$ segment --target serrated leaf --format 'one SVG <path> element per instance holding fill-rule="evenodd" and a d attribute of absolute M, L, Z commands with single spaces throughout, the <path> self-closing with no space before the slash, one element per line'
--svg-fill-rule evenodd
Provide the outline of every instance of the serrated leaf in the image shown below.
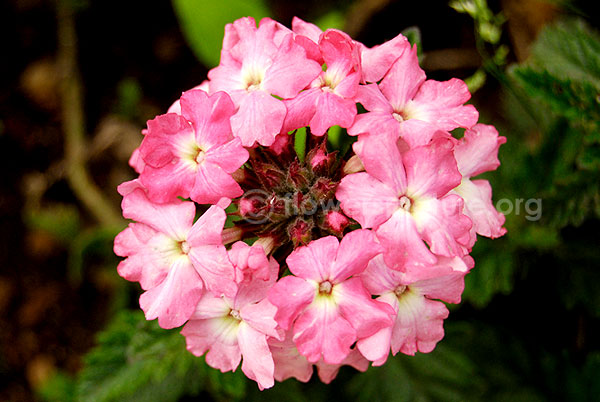
<path fill-rule="evenodd" d="M 190 46 L 198 58 L 208 67 L 213 67 L 219 64 L 225 25 L 241 17 L 252 16 L 258 23 L 261 19 L 270 15 L 269 9 L 263 0 L 223 0 L 219 1 L 199 0 L 173 0 L 173 6 L 183 32 Z"/>
<path fill-rule="evenodd" d="M 159 328 L 156 322 L 147 322 L 141 312 L 122 311 L 108 327 L 105 331 L 101 332 L 98 337 L 98 344 L 85 358 L 85 366 L 78 379 L 77 388 L 77 401 L 134 401 L 138 400 L 153 401 L 176 401 L 183 395 L 197 393 L 203 384 L 206 370 L 203 360 L 199 359 L 187 352 L 184 339 L 176 330 L 167 331 Z"/>
<path fill-rule="evenodd" d="M 568 78 L 574 81 L 586 82 L 600 90 L 600 35 L 589 27 L 582 19 L 567 20 L 545 27 L 538 37 L 532 49 L 532 57 L 530 63 L 543 69 L 555 76 L 564 79 Z"/>
<path fill-rule="evenodd" d="M 552 75 L 547 71 L 537 71 L 531 68 L 525 67 L 517 67 L 511 72 L 514 77 L 518 79 L 522 87 L 532 96 L 537 97 L 547 103 L 558 116 L 563 116 L 571 120 L 579 121 L 594 120 L 599 116 L 599 105 L 597 101 L 598 93 L 596 89 L 588 82 L 579 82 L 568 79 L 560 79 Z"/>

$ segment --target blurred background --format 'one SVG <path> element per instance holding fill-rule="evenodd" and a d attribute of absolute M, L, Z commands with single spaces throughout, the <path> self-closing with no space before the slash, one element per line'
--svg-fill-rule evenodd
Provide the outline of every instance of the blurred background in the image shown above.
<path fill-rule="evenodd" d="M 593 2 L 572 0 L 430 1 L 356 0 L 352 1 L 180 0 L 153 2 L 102 0 L 8 0 L 0 3 L 0 33 L 3 55 L 0 64 L 0 262 L 0 401 L 217 400 L 362 400 L 366 401 L 527 400 L 596 400 L 600 394 L 600 245 L 597 234 L 600 215 L 600 37 Z M 261 393 L 240 372 L 221 374 L 185 351 L 183 338 L 176 331 L 166 331 L 144 320 L 137 304 L 140 288 L 118 277 L 111 240 L 124 227 L 116 185 L 135 176 L 126 161 L 139 142 L 147 120 L 162 112 L 186 90 L 204 81 L 207 71 L 218 63 L 224 24 L 244 15 L 270 16 L 289 26 L 294 15 L 325 28 L 339 28 L 371 47 L 404 32 L 419 48 L 422 65 L 431 79 L 461 78 L 468 82 L 482 123 L 493 124 L 509 140 L 500 149 L 501 168 L 485 176 L 492 182 L 497 207 L 506 214 L 508 234 L 498 240 L 479 239 L 473 252 L 477 267 L 467 276 L 463 303 L 453 307 L 445 324 L 446 336 L 432 353 L 390 358 L 385 366 L 360 373 L 345 367 L 330 386 L 321 385 L 315 375 L 308 385 L 289 380 Z"/>

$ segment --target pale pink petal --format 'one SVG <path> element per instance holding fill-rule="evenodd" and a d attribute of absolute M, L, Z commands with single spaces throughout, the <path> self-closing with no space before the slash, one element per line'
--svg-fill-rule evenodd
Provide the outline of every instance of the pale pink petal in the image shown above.
<path fill-rule="evenodd" d="M 415 45 L 411 50 L 404 51 L 400 57 L 395 61 L 390 70 L 386 76 L 379 85 L 381 91 L 390 102 L 396 112 L 401 112 L 409 100 L 413 98 L 426 77 L 425 73 L 419 66 L 416 47 Z"/>
<path fill-rule="evenodd" d="M 335 261 L 330 270 L 330 279 L 337 283 L 344 281 L 351 276 L 360 274 L 366 267 L 369 261 L 375 256 L 383 252 L 383 248 L 377 243 L 374 233 L 369 230 L 362 229 L 355 230 L 345 235 L 342 239 L 336 254 Z"/>
<path fill-rule="evenodd" d="M 394 312 L 387 304 L 371 299 L 371 295 L 367 291 L 359 278 L 350 278 L 342 283 L 335 285 L 332 294 L 338 306 L 340 314 L 350 323 L 355 330 L 357 338 L 363 338 L 372 335 L 381 329 L 392 325 Z"/>
<path fill-rule="evenodd" d="M 311 120 L 315 113 L 317 99 L 321 92 L 320 88 L 312 88 L 298 94 L 295 98 L 288 100 L 283 100 L 287 109 L 287 112 L 283 126 L 282 131 L 286 133 L 293 130 L 310 125 Z"/>
<path fill-rule="evenodd" d="M 339 244 L 338 239 L 334 236 L 328 236 L 310 242 L 307 246 L 300 247 L 293 251 L 286 259 L 287 264 L 291 272 L 298 277 L 305 279 L 312 279 L 320 282 L 331 278 L 331 265 L 334 261 Z"/>
<path fill-rule="evenodd" d="M 314 303 L 301 314 L 296 321 L 294 327 L 294 341 L 297 346 L 299 352 L 306 357 L 309 362 L 315 363 L 319 361 L 322 357 L 325 362 L 331 364 L 338 364 L 342 362 L 350 352 L 350 347 L 356 340 L 356 332 L 348 322 L 340 316 L 334 303 L 329 300 L 319 300 Z"/>
<path fill-rule="evenodd" d="M 321 92 L 316 101 L 315 113 L 310 122 L 310 125 L 312 134 L 319 136 L 323 135 L 331 126 L 336 125 L 346 128 L 350 127 L 354 121 L 356 114 L 356 106 L 353 100 L 343 98 L 335 94 L 328 92 Z"/>
<path fill-rule="evenodd" d="M 361 354 L 367 359 L 374 362 L 373 366 L 380 366 L 386 361 L 391 349 L 391 342 L 394 325 L 390 325 L 381 329 L 372 335 L 358 340 L 357 343 L 357 347 Z M 388 304 L 394 313 L 394 317 L 395 319 L 398 309 L 398 300 L 394 293 L 389 292 L 376 299 L 377 301 Z"/>
<path fill-rule="evenodd" d="M 472 226 L 472 222 L 467 216 L 462 213 L 464 204 L 462 199 L 453 193 L 440 199 L 430 199 L 421 201 L 414 206 L 413 211 L 413 217 L 422 236 L 428 243 L 433 253 L 449 257 L 465 255 L 467 253 L 465 248 L 468 244 L 470 239 L 469 231 Z"/>
<path fill-rule="evenodd" d="M 318 43 L 322 30 L 315 25 L 311 23 L 305 21 L 295 16 L 294 16 L 292 20 L 292 29 L 294 33 L 305 36 L 313 41 L 314 43 Z"/>
<path fill-rule="evenodd" d="M 404 275 L 400 272 L 389 268 L 384 261 L 383 255 L 377 255 L 369 261 L 369 263 L 367 267 L 360 277 L 367 290 L 374 295 L 381 295 L 395 289 L 401 282 Z M 416 269 L 420 271 L 421 267 Z"/>
<path fill-rule="evenodd" d="M 208 365 L 223 372 L 234 371 L 238 366 L 241 359 L 241 352 L 238 344 L 232 345 L 215 342 L 206 355 L 205 360 Z"/>
<path fill-rule="evenodd" d="M 355 97 L 359 87 L 360 73 L 356 72 L 352 72 L 344 78 L 335 86 L 334 93 L 339 96 L 346 98 L 350 98 L 355 105 Z M 353 108 L 356 109 L 356 106 Z"/>
<path fill-rule="evenodd" d="M 347 75 L 353 70 L 360 71 L 360 50 L 352 39 L 345 33 L 341 31 L 333 29 L 327 29 L 320 37 L 319 44 L 327 69 L 326 75 L 334 74 L 332 75 L 339 77 Z M 360 80 L 360 73 L 356 79 L 356 85 Z"/>
<path fill-rule="evenodd" d="M 190 192 L 190 198 L 194 201 L 200 204 L 217 204 L 223 197 L 230 198 L 235 198 L 242 195 L 243 191 L 239 185 L 230 174 L 223 170 L 220 166 L 205 160 L 205 162 L 198 166 L 194 184 Z"/>
<path fill-rule="evenodd" d="M 133 168 L 136 173 L 140 174 L 143 172 L 144 168 L 146 165 L 141 156 L 140 153 L 139 147 L 133 151 L 131 156 L 129 160 L 128 161 L 128 165 Z"/>
<path fill-rule="evenodd" d="M 359 140 L 353 144 L 353 149 L 360 158 L 368 174 L 389 186 L 398 196 L 405 194 L 407 183 L 407 177 L 400 152 L 397 146 L 397 136 L 393 133 L 382 133 L 378 135 L 363 135 L 359 136 Z"/>
<path fill-rule="evenodd" d="M 205 150 L 225 143 L 232 139 L 231 128 L 229 121 L 235 110 L 232 100 L 225 92 L 218 92 L 209 96 L 207 93 L 201 90 L 194 89 L 183 93 L 181 100 L 182 115 L 191 122 L 196 134 L 197 143 Z"/>
<path fill-rule="evenodd" d="M 438 342 L 444 337 L 443 321 L 448 315 L 448 311 L 442 302 L 429 300 L 415 292 L 409 291 L 400 296 L 398 307 L 398 316 L 393 330 L 391 346 L 394 355 L 399 351 L 405 354 L 413 355 L 418 351 L 424 353 L 430 353 Z"/>
<path fill-rule="evenodd" d="M 187 350 L 196 356 L 200 356 L 208 350 L 205 358 L 208 365 L 223 372 L 235 370 L 239 365 L 241 358 L 241 353 L 238 344 L 237 335 L 239 327 L 239 321 L 230 316 L 200 320 L 190 320 L 184 327 L 181 332 L 186 338 Z"/>
<path fill-rule="evenodd" d="M 364 47 L 361 54 L 363 75 L 364 81 L 369 82 L 377 82 L 387 74 L 392 65 L 404 52 L 408 52 L 411 46 L 406 37 L 400 34 L 395 38 L 380 45 L 370 48 Z"/>
<path fill-rule="evenodd" d="M 413 196 L 417 197 L 425 195 L 431 196 L 437 198 L 441 197 L 460 184 L 462 177 L 458 170 L 453 153 L 453 141 L 449 139 L 437 138 L 428 145 L 414 148 L 406 152 L 403 156 L 404 165 L 406 169 L 409 196 Z"/>
<path fill-rule="evenodd" d="M 246 274 L 243 281 L 236 281 L 238 284 L 238 291 L 236 297 L 236 305 L 241 306 L 251 303 L 256 303 L 266 298 L 270 290 L 274 285 L 277 280 L 279 271 L 279 265 L 277 261 L 271 257 L 266 266 L 262 266 L 253 272 L 256 272 L 250 276 Z M 256 246 L 252 248 L 263 248 L 260 246 Z M 268 277 L 260 276 L 266 273 Z M 236 276 L 239 276 L 236 271 Z"/>
<path fill-rule="evenodd" d="M 465 203 L 464 208 L 465 214 L 472 220 L 474 228 L 477 234 L 488 237 L 495 238 L 502 236 L 506 233 L 506 229 L 502 227 L 505 221 L 505 216 L 497 211 L 494 206 L 492 200 L 492 190 L 488 180 L 473 180 L 463 179 L 461 185 L 455 189 L 456 193 L 462 197 Z"/>
<path fill-rule="evenodd" d="M 313 365 L 307 361 L 305 357 L 300 355 L 295 345 L 292 340 L 291 332 L 288 333 L 284 341 L 280 341 L 274 338 L 269 338 L 268 342 L 275 365 L 274 378 L 280 382 L 293 377 L 302 382 L 308 382 L 313 372 Z"/>
<path fill-rule="evenodd" d="M 401 123 L 393 117 L 391 113 L 383 112 L 379 112 L 375 111 L 357 115 L 352 126 L 348 130 L 348 134 L 350 135 L 371 134 L 369 135 L 377 136 L 382 133 L 387 133 L 392 134 L 397 138 L 400 134 Z"/>
<path fill-rule="evenodd" d="M 242 241 L 236 241 L 231 247 L 228 254 L 230 260 L 233 264 L 235 268 L 235 279 L 238 284 L 244 281 L 250 281 L 256 278 L 260 279 L 265 283 L 274 275 L 273 282 L 277 279 L 277 271 L 273 272 L 278 269 L 278 263 L 274 261 L 276 267 L 273 269 L 269 260 L 266 255 L 263 247 L 259 245 L 250 246 Z M 262 300 L 263 296 L 254 301 Z"/>
<path fill-rule="evenodd" d="M 234 280 L 234 270 L 233 266 L 229 260 L 224 246 L 218 245 L 198 245 L 192 247 L 189 252 L 189 256 L 195 269 L 202 279 L 207 288 L 217 296 L 224 295 L 233 299 L 237 290 L 237 286 Z"/>
<path fill-rule="evenodd" d="M 269 292 L 268 300 L 278 308 L 275 319 L 284 330 L 288 330 L 296 318 L 313 300 L 316 294 L 317 289 L 303 279 L 293 276 L 285 276 L 278 281 Z"/>
<path fill-rule="evenodd" d="M 240 315 L 243 321 L 256 330 L 261 332 L 263 334 L 276 338 L 281 338 L 282 333 L 277 330 L 277 322 L 273 319 L 278 309 L 266 299 L 265 299 L 257 303 L 243 305 L 239 310 Z"/>
<path fill-rule="evenodd" d="M 194 224 L 189 231 L 187 237 L 187 241 L 190 247 L 202 245 L 222 245 L 222 231 L 227 217 L 223 208 L 216 206 L 211 206 Z"/>
<path fill-rule="evenodd" d="M 411 106 L 407 110 L 409 117 L 434 123 L 442 129 L 448 131 L 452 130 L 458 127 L 470 128 L 477 122 L 479 115 L 476 109 L 471 105 L 463 105 L 471 96 L 467 86 L 462 80 L 454 78 L 447 81 L 442 82 L 431 80 L 425 81 L 415 96 Z"/>
<path fill-rule="evenodd" d="M 146 165 L 143 172 L 140 176 L 140 181 L 147 189 L 148 198 L 155 202 L 163 204 L 177 201 L 177 197 L 188 198 L 195 181 L 195 171 L 188 165 L 178 161 L 178 162 L 166 165 L 160 168 L 155 168 L 149 165 Z"/>
<path fill-rule="evenodd" d="M 156 204 L 151 202 L 146 195 L 143 189 L 139 188 L 124 196 L 122 203 L 123 215 L 125 218 L 134 220 L 138 222 L 146 224 L 156 230 L 166 234 L 173 239 L 180 240 L 184 240 L 189 229 L 192 225 L 195 213 L 195 204 L 191 202 L 177 202 L 166 204 Z"/>
<path fill-rule="evenodd" d="M 231 59 L 228 63 L 223 63 L 223 54 L 226 53 L 226 59 L 230 59 L 230 54 L 227 52 L 222 52 L 221 64 L 208 72 L 208 76 L 210 80 L 209 87 L 209 93 L 213 94 L 219 91 L 226 91 L 231 97 L 233 92 L 245 89 L 245 84 L 242 79 L 241 72 L 242 67 L 241 63 L 236 60 Z M 235 99 L 233 99 L 235 104 Z"/>
<path fill-rule="evenodd" d="M 113 249 L 116 255 L 128 258 L 120 262 L 117 268 L 120 276 L 130 281 L 139 281 L 142 275 L 144 249 L 148 241 L 158 233 L 155 230 L 146 225 L 138 223 L 130 223 L 127 228 L 122 231 L 115 237 Z"/>
<path fill-rule="evenodd" d="M 128 257 L 120 263 L 117 268 L 119 275 L 128 280 L 133 281 L 139 281 L 142 289 L 146 290 L 154 287 L 158 285 L 163 281 L 167 274 L 176 250 L 173 240 L 164 234 L 157 232 L 145 224 L 131 223 L 127 229 L 119 234 L 115 240 L 115 254 Z"/>
<path fill-rule="evenodd" d="M 305 49 L 293 41 L 293 34 L 288 34 L 284 39 L 271 65 L 265 74 L 265 78 L 263 82 L 263 88 L 268 92 L 285 99 L 293 98 L 313 80 L 321 73 L 321 66 L 313 60 L 307 59 Z"/>
<path fill-rule="evenodd" d="M 161 327 L 166 329 L 178 327 L 187 321 L 192 314 L 202 294 L 203 289 L 202 282 L 187 258 L 182 257 L 172 265 L 168 274 L 164 281 L 158 286 L 147 291 L 140 296 L 140 305 L 146 316 L 146 320 L 152 320 L 158 317 L 158 322 Z"/>
<path fill-rule="evenodd" d="M 230 174 L 238 169 L 248 160 L 249 154 L 247 150 L 242 147 L 240 138 L 236 138 L 222 145 L 213 147 L 206 152 L 206 161 L 212 163 L 216 164 L 222 168 L 226 173 Z"/>
<path fill-rule="evenodd" d="M 183 117 L 175 114 L 158 115 L 155 119 L 148 121 L 148 130 L 139 149 L 141 157 L 145 163 L 159 169 L 178 157 L 174 152 L 172 144 L 176 139 L 185 138 L 193 138 L 193 128 Z"/>
<path fill-rule="evenodd" d="M 374 178 L 367 173 L 361 172 L 344 177 L 337 188 L 336 197 L 341 203 L 341 207 L 346 214 L 359 222 L 363 228 L 375 228 L 387 220 L 398 207 L 398 200 L 397 195 L 394 189 Z"/>
<path fill-rule="evenodd" d="M 408 262 L 419 264 L 433 264 L 437 261 L 435 257 L 429 250 L 423 241 L 418 231 L 413 218 L 410 214 L 402 209 L 398 209 L 389 220 L 382 224 L 376 231 L 378 239 L 385 249 L 384 255 L 384 259 L 387 265 L 392 269 L 403 270 Z"/>
<path fill-rule="evenodd" d="M 210 292 L 204 292 L 194 311 L 194 312 L 190 318 L 190 322 L 193 320 L 204 320 L 213 318 L 226 317 L 230 313 L 231 309 L 230 303 L 223 298 L 215 296 Z"/>
<path fill-rule="evenodd" d="M 463 176 L 470 178 L 487 171 L 495 170 L 500 164 L 498 157 L 498 150 L 501 145 L 506 142 L 506 138 L 498 135 L 497 131 L 494 127 L 489 125 L 477 124 L 470 130 L 466 131 L 464 137 L 455 148 L 454 152 L 457 161 L 458 167 Z"/>
<path fill-rule="evenodd" d="M 266 92 L 257 90 L 249 93 L 241 99 L 238 111 L 231 119 L 231 124 L 234 135 L 240 138 L 243 146 L 252 147 L 257 141 L 260 145 L 269 146 L 274 142 L 276 135 L 280 133 L 286 113 L 286 107 L 281 101 L 273 97 Z"/>
<path fill-rule="evenodd" d="M 421 120 L 413 119 L 408 119 L 399 124 L 399 134 L 403 140 L 407 142 L 410 148 L 415 148 L 421 146 L 428 145 L 433 139 L 441 137 L 452 140 L 451 134 L 445 131 L 441 131 L 436 125 Z"/>
<path fill-rule="evenodd" d="M 465 272 L 456 272 L 448 267 L 434 267 L 422 271 L 429 271 L 427 277 L 422 278 L 410 285 L 408 287 L 417 289 L 419 293 L 431 299 L 438 299 L 450 303 L 460 303 L 461 299 L 461 295 L 464 289 L 464 282 Z"/>
<path fill-rule="evenodd" d="M 356 97 L 356 101 L 364 106 L 367 111 L 374 112 L 380 112 L 391 116 L 394 111 L 390 102 L 383 94 L 377 84 L 370 84 L 366 85 L 360 85 L 357 91 Z"/>
<path fill-rule="evenodd" d="M 265 334 L 258 331 L 242 321 L 240 325 L 238 333 L 238 340 L 239 348 L 243 357 L 242 366 L 242 370 L 247 377 L 257 382 L 260 389 L 269 388 L 274 385 L 274 364 L 272 356 L 268 346 Z"/>

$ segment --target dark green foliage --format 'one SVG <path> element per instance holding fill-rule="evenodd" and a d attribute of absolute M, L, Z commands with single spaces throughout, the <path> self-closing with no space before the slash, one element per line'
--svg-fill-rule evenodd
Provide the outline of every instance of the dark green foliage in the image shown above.
<path fill-rule="evenodd" d="M 155 322 L 147 322 L 141 312 L 122 311 L 108 328 L 98 336 L 99 345 L 86 356 L 86 368 L 80 374 L 77 390 L 78 399 L 85 401 L 146 400 L 153 398 L 154 400 L 175 401 L 183 394 L 197 393 L 203 379 L 206 375 L 206 370 L 201 361 L 186 351 L 183 337 L 176 331 L 166 331 L 158 327 Z"/>
<path fill-rule="evenodd" d="M 184 395 L 197 395 L 201 391 L 209 392 L 214 400 L 224 400 L 241 399 L 244 395 L 247 381 L 241 372 L 223 374 L 205 365 L 204 359 L 195 357 L 185 349 L 185 339 L 179 333 L 178 329 L 168 331 L 160 328 L 155 321 L 146 321 L 142 312 L 121 311 L 107 329 L 98 336 L 98 345 L 86 356 L 85 367 L 77 379 L 76 389 L 77 401 L 176 401 Z"/>

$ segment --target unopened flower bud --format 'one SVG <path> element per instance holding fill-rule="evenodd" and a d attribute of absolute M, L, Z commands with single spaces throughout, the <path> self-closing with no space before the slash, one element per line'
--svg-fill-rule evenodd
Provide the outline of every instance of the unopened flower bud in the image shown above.
<path fill-rule="evenodd" d="M 350 219 L 342 213 L 338 211 L 334 210 L 326 211 L 324 218 L 322 226 L 324 229 L 338 236 L 342 236 L 345 229 L 350 223 Z"/>
<path fill-rule="evenodd" d="M 287 229 L 289 237 L 293 244 L 295 248 L 299 246 L 306 245 L 312 240 L 312 233 L 313 225 L 312 221 L 307 221 L 298 217 L 294 222 L 289 225 Z"/>

